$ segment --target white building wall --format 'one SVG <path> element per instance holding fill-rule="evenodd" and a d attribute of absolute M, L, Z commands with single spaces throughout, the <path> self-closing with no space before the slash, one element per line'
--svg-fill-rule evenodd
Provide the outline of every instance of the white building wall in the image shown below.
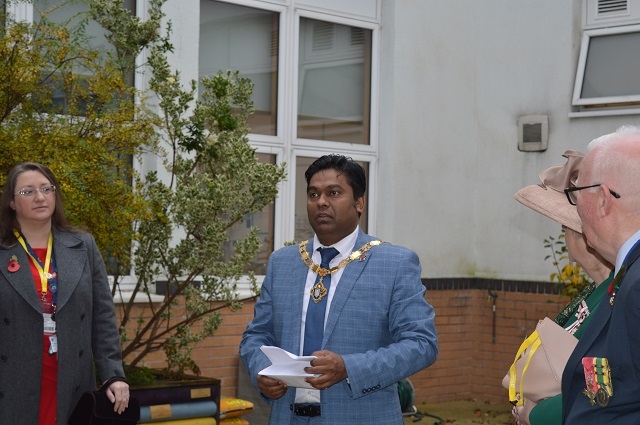
<path fill-rule="evenodd" d="M 516 202 L 512 196 L 522 186 L 538 183 L 538 172 L 551 165 L 563 162 L 561 155 L 567 148 L 583 150 L 591 139 L 614 130 L 621 124 L 638 121 L 638 115 L 582 118 L 570 118 L 572 91 L 580 45 L 582 4 L 580 0 L 538 0 L 530 2 L 506 0 L 464 0 L 448 1 L 426 0 L 361 0 L 349 3 L 348 16 L 381 23 L 380 92 L 378 182 L 374 198 L 376 237 L 417 250 L 423 265 L 423 277 L 478 277 L 547 280 L 554 268 L 544 257 L 549 253 L 543 246 L 543 238 L 560 234 L 560 226 Z M 173 23 L 176 43 L 175 63 L 185 79 L 198 78 L 198 0 L 169 0 L 164 8 Z M 517 122 L 519 115 L 549 115 L 549 146 L 546 152 L 523 153 L 517 150 Z M 317 9 L 337 7 L 338 1 L 308 0 Z M 261 2 L 245 0 L 246 5 L 255 5 Z M 270 4 L 285 4 L 289 2 L 272 0 Z"/>
<path fill-rule="evenodd" d="M 589 141 L 600 135 L 614 131 L 621 123 L 638 122 L 638 116 L 587 118 L 569 118 L 576 65 L 580 46 L 582 1 L 537 0 L 532 2 L 458 0 L 454 1 L 392 0 L 383 2 L 382 23 L 380 139 L 379 236 L 415 249 L 421 258 L 424 277 L 479 277 L 548 280 L 553 268 L 551 262 L 543 260 L 550 252 L 543 247 L 543 238 L 560 234 L 561 226 L 515 201 L 512 195 L 523 186 L 539 182 L 538 173 L 547 166 L 565 162 L 561 155 L 567 149 L 585 150 Z M 542 114 L 549 116 L 549 146 L 546 152 L 520 152 L 517 148 L 517 120 L 520 115 Z"/>

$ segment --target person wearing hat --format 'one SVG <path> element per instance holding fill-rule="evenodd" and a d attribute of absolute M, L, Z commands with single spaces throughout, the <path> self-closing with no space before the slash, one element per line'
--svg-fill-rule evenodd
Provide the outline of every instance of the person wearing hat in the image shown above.
<path fill-rule="evenodd" d="M 640 423 L 640 263 L 640 169 L 640 125 L 622 125 L 615 132 L 598 137 L 589 144 L 575 187 L 565 189 L 568 203 L 575 204 L 583 225 L 583 232 L 587 237 L 590 245 L 615 266 L 616 276 L 602 302 L 595 312 L 586 332 L 576 345 L 567 362 L 562 375 L 563 423 L 567 425 L 635 425 Z"/>
<path fill-rule="evenodd" d="M 606 292 L 609 284 L 613 279 L 613 265 L 587 244 L 587 240 L 582 232 L 582 224 L 575 206 L 568 203 L 563 189 L 574 186 L 585 154 L 572 150 L 567 150 L 563 155 L 568 161 L 564 164 L 549 167 L 540 173 L 541 184 L 527 186 L 518 191 L 514 196 L 517 201 L 561 224 L 565 234 L 565 240 L 569 259 L 577 263 L 592 280 L 558 315 L 554 320 L 579 339 L 587 328 L 587 323 Z M 523 406 L 513 407 L 513 414 L 518 425 L 528 424 L 533 425 L 553 425 L 562 423 L 562 394 L 539 401 L 536 403 L 525 398 Z"/>

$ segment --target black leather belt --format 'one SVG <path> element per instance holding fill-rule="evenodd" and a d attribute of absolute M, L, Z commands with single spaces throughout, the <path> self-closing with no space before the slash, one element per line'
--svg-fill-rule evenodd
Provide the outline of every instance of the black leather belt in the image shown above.
<path fill-rule="evenodd" d="M 320 404 L 297 403 L 290 406 L 294 413 L 298 416 L 310 417 L 321 416 L 321 408 Z"/>

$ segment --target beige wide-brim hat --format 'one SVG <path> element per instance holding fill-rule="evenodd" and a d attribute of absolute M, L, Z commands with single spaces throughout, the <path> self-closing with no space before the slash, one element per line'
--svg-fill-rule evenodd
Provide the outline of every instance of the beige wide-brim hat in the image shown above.
<path fill-rule="evenodd" d="M 568 161 L 563 165 L 558 165 L 547 168 L 539 174 L 541 182 L 540 184 L 527 186 L 521 189 L 514 195 L 515 199 L 524 205 L 577 232 L 582 233 L 582 225 L 576 207 L 570 204 L 565 194 L 564 189 L 575 185 L 577 179 L 580 166 L 584 157 L 583 153 L 568 149 L 563 155 Z"/>

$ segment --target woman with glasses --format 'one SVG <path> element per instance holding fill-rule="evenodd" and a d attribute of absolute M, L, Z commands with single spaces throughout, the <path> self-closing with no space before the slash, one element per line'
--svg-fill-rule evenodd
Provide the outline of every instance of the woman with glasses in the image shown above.
<path fill-rule="evenodd" d="M 49 168 L 38 163 L 23 163 L 13 167 L 7 175 L 0 202 L 0 424 L 18 424 L 61 425 L 67 423 L 73 409 L 83 393 L 96 389 L 96 370 L 101 380 L 108 384 L 107 395 L 114 404 L 114 411 L 121 413 L 128 405 L 129 389 L 124 379 L 120 343 L 113 301 L 103 260 L 92 236 L 71 227 L 65 219 L 58 182 Z"/>
<path fill-rule="evenodd" d="M 514 198 L 524 205 L 561 224 L 564 231 L 569 260 L 578 263 L 592 280 L 581 293 L 576 296 L 554 320 L 572 334 L 579 339 L 587 328 L 587 323 L 606 292 L 609 284 L 613 279 L 613 266 L 598 253 L 588 246 L 582 230 L 582 224 L 573 200 L 577 190 L 568 188 L 574 188 L 584 155 L 580 152 L 569 150 L 562 155 L 568 160 L 565 164 L 550 167 L 540 173 L 541 184 L 528 186 L 517 192 Z M 528 400 L 525 393 L 524 405 L 512 408 L 517 425 L 560 425 L 562 421 L 562 394 L 541 400 Z M 503 386 L 508 387 L 508 374 L 503 381 Z"/>

